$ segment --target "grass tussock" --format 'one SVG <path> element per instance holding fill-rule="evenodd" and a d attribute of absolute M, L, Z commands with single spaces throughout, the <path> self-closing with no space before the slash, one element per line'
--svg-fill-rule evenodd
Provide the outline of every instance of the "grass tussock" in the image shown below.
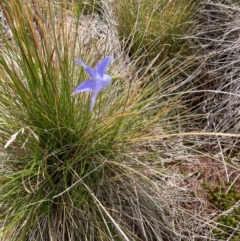
<path fill-rule="evenodd" d="M 202 66 L 201 71 L 202 78 L 200 78 L 201 84 L 197 89 L 195 96 L 197 96 L 195 104 L 198 105 L 197 110 L 206 116 L 202 123 L 205 130 L 216 132 L 225 132 L 235 134 L 239 133 L 239 115 L 238 111 L 239 95 L 239 24 L 239 15 L 240 7 L 238 2 L 232 1 L 217 1 L 203 1 L 200 13 L 200 19 L 199 32 L 197 36 L 198 42 L 201 45 L 202 57 L 206 60 Z M 235 138 L 219 138 L 218 140 L 210 138 L 207 140 L 213 142 L 218 146 L 221 146 L 220 151 L 223 152 L 226 157 L 230 158 L 238 155 L 239 151 L 238 145 L 239 141 Z"/>
<path fill-rule="evenodd" d="M 169 58 L 174 58 L 173 56 L 181 49 L 181 54 L 186 53 L 189 51 L 188 41 L 184 41 L 182 37 L 190 34 L 194 21 L 194 14 L 197 8 L 197 5 L 195 1 L 188 0 L 180 1 L 158 0 L 152 1 L 150 5 L 149 0 L 139 1 L 135 0 L 129 1 L 122 0 L 120 1 L 115 1 L 114 4 L 118 26 L 118 32 L 121 38 L 127 41 L 131 47 L 130 48 L 130 54 L 138 52 L 142 56 L 143 60 L 151 60 L 157 57 L 161 61 Z"/>
<path fill-rule="evenodd" d="M 81 14 L 73 21 L 69 20 L 70 6 L 73 10 L 76 6 L 61 2 L 55 3 L 20 1 L 3 1 L 1 7 L 11 34 L 10 41 L 6 36 L 4 31 L 0 32 L 2 41 L 0 58 L 1 80 L 0 92 L 1 100 L 1 139 L 3 167 L 1 171 L 1 202 L 0 239 L 7 240 L 159 240 L 163 237 L 174 239 L 176 235 L 168 219 L 172 217 L 163 208 L 166 204 L 160 192 L 165 188 L 156 184 L 154 177 L 161 169 L 153 169 L 161 163 L 154 152 L 143 151 L 151 145 L 152 135 L 162 134 L 164 131 L 173 132 L 162 124 L 178 109 L 179 95 L 159 101 L 162 94 L 171 93 L 171 87 L 161 92 L 159 84 L 151 81 L 155 72 L 149 74 L 149 69 L 155 64 L 154 60 L 140 71 L 133 62 L 119 70 L 118 62 L 124 54 L 114 61 L 108 72 L 118 71 L 123 77 L 117 80 L 108 88 L 102 91 L 98 98 L 93 114 L 89 109 L 90 94 L 84 93 L 72 98 L 71 94 L 76 85 L 87 78 L 84 72 L 75 65 L 74 58 L 81 58 L 93 66 L 101 59 L 97 50 L 92 47 L 85 56 L 82 51 L 84 44 L 80 40 L 81 33 L 78 28 L 81 23 Z M 170 71 L 163 81 L 171 80 L 176 74 Z M 157 65 L 159 71 L 163 65 Z M 148 161 L 154 165 L 147 165 Z"/>
<path fill-rule="evenodd" d="M 208 90 L 204 92 L 203 101 L 199 106 L 206 114 L 205 130 L 210 130 L 217 133 L 220 132 L 239 133 L 239 80 L 239 18 L 240 6 L 238 1 L 222 1 L 203 1 L 203 7 L 201 13 L 202 18 L 201 25 L 201 31 L 199 38 L 202 48 L 203 55 L 208 59 L 203 66 L 205 75 L 210 82 L 204 84 L 204 89 Z M 204 145 L 207 151 L 211 151 L 213 156 L 220 161 L 212 163 L 217 168 L 211 178 L 215 177 L 215 181 L 206 182 L 206 190 L 208 190 L 208 201 L 216 211 L 216 215 L 214 219 L 217 228 L 213 229 L 214 238 L 218 240 L 238 240 L 240 237 L 239 221 L 240 223 L 239 206 L 239 138 L 232 137 L 204 138 Z"/>

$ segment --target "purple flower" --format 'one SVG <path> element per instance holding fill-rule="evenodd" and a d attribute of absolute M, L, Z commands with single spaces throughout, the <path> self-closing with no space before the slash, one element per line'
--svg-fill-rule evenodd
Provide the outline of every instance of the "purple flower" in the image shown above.
<path fill-rule="evenodd" d="M 107 56 L 101 61 L 97 64 L 96 69 L 93 69 L 83 62 L 82 60 L 78 59 L 77 58 L 76 63 L 82 65 L 87 73 L 90 75 L 90 79 L 83 82 L 76 88 L 72 94 L 73 95 L 78 93 L 83 92 L 93 91 L 90 108 L 91 112 L 93 110 L 96 100 L 96 98 L 101 89 L 102 89 L 111 84 L 112 80 L 111 76 L 105 74 L 107 68 L 110 62 L 112 61 L 113 57 L 111 56 Z"/>

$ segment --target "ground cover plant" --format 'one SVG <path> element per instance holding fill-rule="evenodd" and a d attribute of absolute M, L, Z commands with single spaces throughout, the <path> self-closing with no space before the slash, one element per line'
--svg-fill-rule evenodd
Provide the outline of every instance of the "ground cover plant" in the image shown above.
<path fill-rule="evenodd" d="M 0 31 L 0 152 L 1 159 L 0 180 L 0 240 L 136 240 L 237 240 L 239 233 L 239 166 L 221 148 L 220 137 L 237 141 L 238 134 L 229 131 L 204 128 L 207 122 L 206 114 L 201 112 L 201 101 L 205 96 L 198 96 L 205 91 L 199 87 L 199 80 L 208 75 L 210 83 L 212 77 L 204 72 L 214 58 L 214 54 L 206 55 L 202 44 L 212 33 L 204 30 L 204 23 L 201 18 L 215 3 L 203 2 L 199 6 L 192 1 L 173 2 L 169 0 L 149 2 L 103 1 L 31 1 L 23 0 L 11 1 L 3 0 L 0 4 L 2 23 Z M 225 8 L 235 2 L 216 0 L 216 4 Z M 189 105 L 195 93 L 197 106 Z M 199 22 L 196 16 L 196 6 L 200 9 Z M 159 13 L 162 17 L 159 25 Z"/>

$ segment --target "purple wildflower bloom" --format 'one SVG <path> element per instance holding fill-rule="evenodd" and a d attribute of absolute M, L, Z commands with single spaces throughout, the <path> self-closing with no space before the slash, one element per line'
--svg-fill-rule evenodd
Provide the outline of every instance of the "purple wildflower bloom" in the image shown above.
<path fill-rule="evenodd" d="M 112 61 L 113 57 L 111 56 L 107 56 L 101 61 L 97 64 L 96 69 L 93 69 L 83 62 L 82 60 L 78 59 L 77 58 L 76 63 L 82 65 L 87 73 L 90 75 L 90 79 L 83 82 L 76 88 L 72 94 L 73 95 L 78 93 L 83 92 L 93 91 L 90 108 L 91 112 L 93 110 L 96 100 L 96 98 L 101 89 L 105 88 L 106 87 L 111 84 L 112 80 L 111 76 L 105 74 L 107 68 L 110 62 Z"/>

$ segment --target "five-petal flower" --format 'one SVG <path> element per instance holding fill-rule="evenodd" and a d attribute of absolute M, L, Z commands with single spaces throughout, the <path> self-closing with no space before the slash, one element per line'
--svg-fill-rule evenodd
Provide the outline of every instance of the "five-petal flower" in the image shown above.
<path fill-rule="evenodd" d="M 112 61 L 113 57 L 111 56 L 107 56 L 101 61 L 97 64 L 96 69 L 93 69 L 86 64 L 81 60 L 77 58 L 76 63 L 77 63 L 83 66 L 86 72 L 90 75 L 90 79 L 83 82 L 76 88 L 72 94 L 73 95 L 78 93 L 83 92 L 93 91 L 90 108 L 91 112 L 93 110 L 96 100 L 96 98 L 101 89 L 102 89 L 111 84 L 112 80 L 112 77 L 106 74 L 105 73 L 108 66 L 111 61 Z"/>

